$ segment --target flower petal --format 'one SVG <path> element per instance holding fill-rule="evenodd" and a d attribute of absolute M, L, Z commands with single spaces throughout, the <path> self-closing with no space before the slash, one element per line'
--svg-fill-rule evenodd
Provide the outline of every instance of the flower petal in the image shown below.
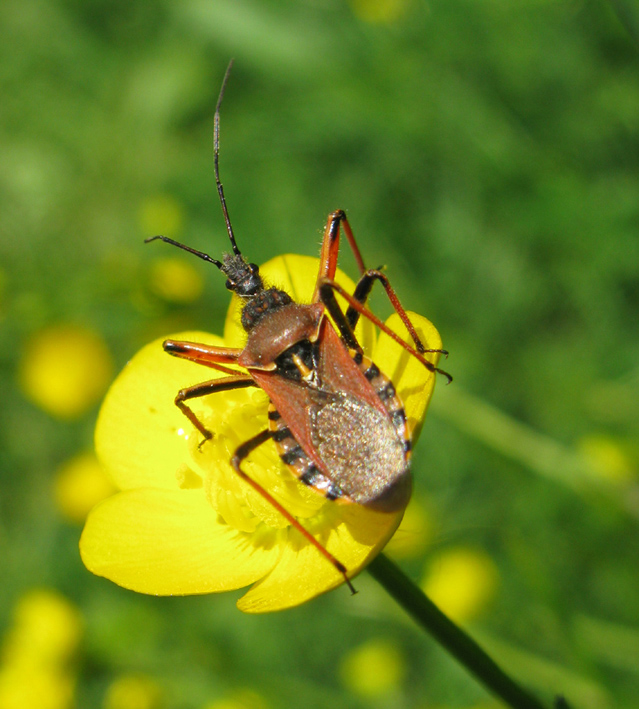
<path fill-rule="evenodd" d="M 289 528 L 286 542 L 283 546 L 282 555 L 271 573 L 252 587 L 237 603 L 239 610 L 250 613 L 272 612 L 296 606 L 344 583 L 343 577 L 321 553 L 304 539 L 297 530 Z M 320 540 L 328 551 L 348 569 L 349 578 L 356 576 L 374 557 L 383 547 L 399 525 L 403 512 L 390 514 L 371 511 L 360 505 L 329 503 L 327 514 L 335 519 L 322 521 L 322 530 L 328 530 L 328 537 Z"/>
<path fill-rule="evenodd" d="M 386 334 L 381 333 L 374 351 L 373 358 L 375 362 L 386 375 L 391 378 L 404 405 L 408 421 L 415 439 L 418 435 L 431 397 L 433 393 L 436 379 L 435 373 L 431 372 L 413 356 Z M 409 317 L 422 341 L 427 349 L 441 349 L 442 345 L 441 338 L 437 330 L 429 320 L 413 312 L 407 312 Z M 385 323 L 406 342 L 412 345 L 412 340 L 398 314 L 393 314 Z M 439 353 L 425 354 L 426 359 L 436 365 L 440 357 Z"/>
<path fill-rule="evenodd" d="M 118 487 L 124 489 L 149 486 L 176 489 L 178 485 L 176 475 L 186 459 L 185 431 L 192 431 L 192 427 L 173 401 L 179 390 L 190 385 L 225 375 L 212 369 L 168 355 L 162 348 L 163 338 L 149 344 L 136 354 L 112 384 L 101 409 L 96 428 L 96 449 L 99 459 Z M 174 339 L 199 342 L 220 346 L 225 343 L 217 336 L 200 332 L 186 332 L 170 337 Z M 197 412 L 201 404 L 195 400 L 192 408 Z"/>
<path fill-rule="evenodd" d="M 158 595 L 175 595 L 217 592 L 241 588 L 261 578 L 271 570 L 279 558 L 280 550 L 275 534 L 261 540 L 259 535 L 242 533 L 221 522 L 201 490 L 173 491 L 147 488 L 126 491 L 113 496 L 96 507 L 90 514 L 80 541 L 82 559 L 89 570 L 133 591 Z"/>

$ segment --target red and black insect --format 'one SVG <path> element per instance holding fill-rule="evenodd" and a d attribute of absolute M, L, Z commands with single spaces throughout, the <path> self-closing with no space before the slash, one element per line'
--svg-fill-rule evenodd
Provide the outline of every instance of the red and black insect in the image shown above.
<path fill-rule="evenodd" d="M 246 262 L 236 243 L 219 174 L 219 111 L 231 65 L 228 67 L 217 102 L 214 125 L 214 162 L 216 183 L 232 251 L 220 260 L 161 235 L 153 237 L 177 246 L 216 266 L 227 277 L 226 287 L 242 299 L 241 323 L 248 336 L 244 349 L 216 347 L 190 342 L 168 340 L 162 345 L 167 353 L 220 371 L 228 375 L 179 390 L 174 402 L 203 436 L 202 446 L 213 435 L 197 417 L 186 401 L 222 391 L 248 387 L 260 387 L 270 399 L 266 429 L 237 448 L 231 462 L 235 471 L 271 504 L 333 564 L 354 593 L 346 567 L 325 548 L 271 494 L 242 470 L 241 463 L 253 450 L 267 441 L 273 440 L 281 458 L 299 480 L 327 498 L 363 505 L 375 510 L 391 512 L 405 508 L 411 493 L 410 461 L 411 437 L 402 403 L 390 379 L 365 355 L 353 332 L 360 316 L 366 317 L 430 370 L 452 378 L 423 357 L 425 353 L 447 353 L 425 348 L 384 273 L 366 268 L 344 211 L 338 210 L 330 214 L 325 228 L 314 295 L 310 304 L 295 303 L 285 291 L 265 285 L 255 264 Z M 414 346 L 405 342 L 365 306 L 375 280 L 380 282 L 411 336 Z M 354 254 L 361 274 L 353 295 L 335 282 L 341 228 Z M 336 291 L 348 302 L 348 309 L 344 313 L 335 298 Z M 247 370 L 245 374 L 224 365 L 238 365 Z"/>

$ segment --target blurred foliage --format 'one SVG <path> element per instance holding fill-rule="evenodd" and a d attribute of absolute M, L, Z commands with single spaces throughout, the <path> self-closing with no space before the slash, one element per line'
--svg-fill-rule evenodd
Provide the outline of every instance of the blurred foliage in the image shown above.
<path fill-rule="evenodd" d="M 20 378 L 33 340 L 53 328 L 76 328 L 105 343 L 118 367 L 151 338 L 182 329 L 221 330 L 229 296 L 218 272 L 156 243 L 145 248 L 142 238 L 159 230 L 218 257 L 227 246 L 213 181 L 213 111 L 222 74 L 231 55 L 236 61 L 223 108 L 221 169 L 238 242 L 255 263 L 287 251 L 316 255 L 326 214 L 345 207 L 369 265 L 384 264 L 405 305 L 432 318 L 442 333 L 455 383 L 438 389 L 414 459 L 415 485 L 431 544 L 400 562 L 418 580 L 450 548 L 471 547 L 487 555 L 496 569 L 490 604 L 470 627 L 502 665 L 545 696 L 561 690 L 579 707 L 634 707 L 639 689 L 639 506 L 637 492 L 639 405 L 639 43 L 637 5 L 623 0 L 352 0 L 213 0 L 4 0 L 0 5 L 0 230 L 0 346 L 3 404 L 0 413 L 0 621 L 6 637 L 0 680 L 19 662 L 10 648 L 15 605 L 34 587 L 56 588 L 83 616 L 84 640 L 64 671 L 69 707 L 236 707 L 491 706 L 483 690 L 406 620 L 364 574 L 353 599 L 342 589 L 286 614 L 250 618 L 235 611 L 233 595 L 159 599 L 138 596 L 90 575 L 78 560 L 79 529 L 58 504 L 55 473 L 90 447 L 97 406 L 94 395 L 76 394 L 72 421 L 44 408 Z M 364 674 L 361 648 L 377 648 L 370 663 L 393 657 L 392 690 L 372 698 L 357 691 L 361 678 L 340 679 L 345 667 Z M 74 363 L 94 356 L 79 343 L 61 342 L 57 353 L 73 345 L 68 373 L 46 366 L 42 375 L 98 391 Z M 387 315 L 389 306 L 378 293 L 372 307 Z M 343 264 L 354 276 L 354 261 L 344 250 Z"/>

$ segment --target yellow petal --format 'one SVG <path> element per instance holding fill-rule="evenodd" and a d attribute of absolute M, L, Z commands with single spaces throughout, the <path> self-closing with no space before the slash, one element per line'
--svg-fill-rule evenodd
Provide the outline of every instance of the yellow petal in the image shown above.
<path fill-rule="evenodd" d="M 100 504 L 90 513 L 80 541 L 82 559 L 89 570 L 122 586 L 138 592 L 160 595 L 200 594 L 237 589 L 254 582 L 269 572 L 277 562 L 280 552 L 275 535 L 260 540 L 260 535 L 242 533 L 220 522 L 201 490 L 172 491 L 157 489 L 137 489 L 119 493 Z"/>
<path fill-rule="evenodd" d="M 379 367 L 394 383 L 397 391 L 404 404 L 406 416 L 415 438 L 418 434 L 424 419 L 427 407 L 433 392 L 437 375 L 431 372 L 413 356 L 386 334 L 381 333 L 372 357 Z M 426 349 L 442 349 L 442 343 L 438 332 L 430 321 L 416 313 L 408 312 L 408 315 Z M 413 345 L 412 340 L 399 316 L 394 314 L 385 323 L 406 342 Z M 432 352 L 424 356 L 436 366 L 440 355 Z"/>
<path fill-rule="evenodd" d="M 193 434 L 193 427 L 173 402 L 178 391 L 187 386 L 225 375 L 212 369 L 173 357 L 162 350 L 162 340 L 155 340 L 137 353 L 113 383 L 102 406 L 96 428 L 96 451 L 101 462 L 118 487 L 124 489 L 149 486 L 176 489 L 178 485 L 176 475 L 187 458 L 186 435 Z M 170 337 L 174 339 L 206 343 L 218 346 L 224 345 L 220 337 L 200 332 L 186 332 Z M 197 412 L 203 404 L 195 400 L 192 408 Z"/>
<path fill-rule="evenodd" d="M 343 576 L 315 547 L 307 542 L 296 529 L 289 528 L 287 541 L 277 565 L 270 574 L 251 588 L 238 602 L 238 609 L 250 613 L 272 612 L 296 606 L 343 583 Z M 383 547 L 399 525 L 403 512 L 390 514 L 375 512 L 358 505 L 334 503 L 326 506 L 327 516 L 320 525 L 325 537 L 319 537 L 325 548 L 347 568 L 350 579 L 356 576 L 374 557 Z"/>

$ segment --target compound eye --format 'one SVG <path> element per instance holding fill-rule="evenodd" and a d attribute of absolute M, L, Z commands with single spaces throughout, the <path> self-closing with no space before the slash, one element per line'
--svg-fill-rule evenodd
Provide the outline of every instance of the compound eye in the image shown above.
<path fill-rule="evenodd" d="M 236 283 L 230 279 L 227 279 L 225 286 L 228 290 L 233 291 L 234 291 L 236 287 Z"/>
<path fill-rule="evenodd" d="M 252 274 L 255 274 L 259 272 L 259 266 L 253 263 L 249 263 L 248 265 L 249 269 Z"/>

